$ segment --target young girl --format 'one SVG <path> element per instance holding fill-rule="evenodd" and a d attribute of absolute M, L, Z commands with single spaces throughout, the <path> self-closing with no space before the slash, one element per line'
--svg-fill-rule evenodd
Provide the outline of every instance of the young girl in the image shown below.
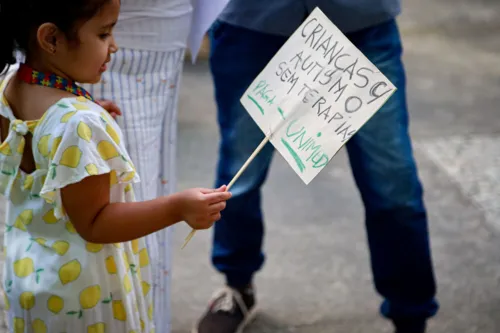
<path fill-rule="evenodd" d="M 4 273 L 4 287 L 10 332 L 21 333 L 131 333 L 154 332 L 149 257 L 142 237 L 184 220 L 195 229 L 209 228 L 218 218 L 230 196 L 225 187 L 218 189 L 192 189 L 145 202 L 135 202 L 131 184 L 140 180 L 124 146 L 120 129 L 103 108 L 94 102 L 92 96 L 74 82 L 93 83 L 98 82 L 111 56 L 118 49 L 111 34 L 119 13 L 120 0 L 0 0 L 0 71 L 15 62 L 13 54 L 17 48 L 25 53 L 26 60 L 17 71 L 5 78 L 0 89 L 0 191 L 8 200 L 5 238 L 6 258 Z"/>

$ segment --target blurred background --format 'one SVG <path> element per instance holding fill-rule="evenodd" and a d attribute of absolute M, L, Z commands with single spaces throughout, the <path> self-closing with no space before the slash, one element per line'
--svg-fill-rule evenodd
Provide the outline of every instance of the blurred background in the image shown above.
<path fill-rule="evenodd" d="M 429 333 L 500 333 L 500 0 L 403 0 L 403 13 L 399 18 L 405 51 L 412 136 L 421 178 L 424 185 L 430 224 L 431 240 L 441 310 L 429 324 Z M 256 282 L 260 312 L 248 333 L 324 333 L 391 332 L 392 327 L 377 314 L 380 299 L 373 288 L 363 218 L 363 208 L 353 181 L 343 149 L 309 186 L 305 186 L 280 155 L 276 153 L 264 193 L 264 206 L 267 223 L 265 246 L 267 261 Z M 213 186 L 219 136 L 216 124 L 212 84 L 207 61 L 209 46 L 207 42 L 195 66 L 186 58 L 179 112 L 178 189 L 194 186 Z M 205 309 L 207 300 L 222 281 L 210 264 L 211 231 L 199 232 L 184 250 L 179 250 L 190 229 L 180 224 L 175 231 L 172 308 L 173 306 L 173 333 L 187 333 Z"/>

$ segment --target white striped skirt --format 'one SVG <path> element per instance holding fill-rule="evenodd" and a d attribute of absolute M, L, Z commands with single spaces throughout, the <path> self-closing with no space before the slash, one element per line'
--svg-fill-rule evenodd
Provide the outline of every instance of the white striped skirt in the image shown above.
<path fill-rule="evenodd" d="M 134 188 L 137 200 L 149 200 L 175 191 L 176 179 L 176 151 L 178 94 L 185 49 L 165 52 L 125 49 L 118 51 L 113 57 L 99 84 L 83 86 L 97 99 L 113 100 L 120 108 L 123 114 L 117 120 L 123 132 L 128 152 L 139 173 L 141 180 Z M 154 280 L 153 288 L 155 303 L 155 316 L 156 332 L 166 333 L 170 332 L 171 309 L 170 302 L 171 258 L 171 227 L 146 237 L 147 244 L 151 258 Z"/>

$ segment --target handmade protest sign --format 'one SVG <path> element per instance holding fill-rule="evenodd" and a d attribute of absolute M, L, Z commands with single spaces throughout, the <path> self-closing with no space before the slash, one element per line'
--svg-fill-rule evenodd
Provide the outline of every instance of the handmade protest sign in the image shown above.
<path fill-rule="evenodd" d="M 254 120 L 265 134 L 270 137 L 270 141 L 305 183 L 307 184 L 319 173 L 342 147 L 388 99 L 392 95 L 396 88 L 341 32 L 317 7 L 288 40 L 249 87 L 242 97 L 241 102 Z"/>
<path fill-rule="evenodd" d="M 323 13 L 319 8 L 315 8 L 309 16 L 287 41 L 248 88 L 241 98 L 241 103 L 266 136 L 228 185 L 228 190 L 269 140 L 305 183 L 309 184 L 347 142 L 379 109 L 396 90 L 395 86 L 367 59 Z M 194 230 L 186 238 L 184 247 L 194 234 Z"/>

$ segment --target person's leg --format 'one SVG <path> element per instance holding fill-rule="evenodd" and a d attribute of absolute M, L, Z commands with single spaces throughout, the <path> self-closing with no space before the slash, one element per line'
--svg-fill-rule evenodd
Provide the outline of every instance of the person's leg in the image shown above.
<path fill-rule="evenodd" d="M 408 130 L 409 125 L 406 99 L 405 72 L 401 57 L 402 47 L 399 33 L 395 20 L 351 34 L 346 35 L 387 77 L 398 89 L 386 103 L 347 144 L 348 151 L 353 173 L 364 203 L 366 212 L 366 226 L 376 289 L 385 299 L 380 309 L 384 316 L 393 320 L 399 332 L 424 332 L 426 319 L 434 315 L 439 308 L 435 299 L 436 287 L 431 258 L 426 211 L 423 200 L 423 192 L 417 171 Z"/>
<path fill-rule="evenodd" d="M 264 228 L 261 206 L 261 187 L 265 180 L 272 158 L 274 148 L 269 143 L 256 157 L 230 190 L 234 196 L 227 202 L 227 207 L 222 213 L 222 219 L 214 224 L 212 261 L 217 270 L 226 276 L 227 283 L 230 288 L 226 288 L 215 296 L 209 309 L 193 331 L 201 333 L 236 332 L 246 323 L 248 318 L 246 311 L 253 309 L 254 301 L 253 295 L 246 295 L 245 287 L 251 284 L 254 273 L 260 269 L 264 261 L 262 247 Z M 216 21 L 210 32 L 211 44 L 210 64 L 215 90 L 215 95 L 218 111 L 218 120 L 221 137 L 216 185 L 228 184 L 265 136 L 240 103 L 240 98 L 251 83 L 272 58 L 286 40 L 286 38 L 255 32 Z"/>
<path fill-rule="evenodd" d="M 221 23 L 217 23 L 211 32 L 211 51 L 210 62 L 218 111 L 218 120 L 221 137 L 216 185 L 228 184 L 265 136 L 240 103 L 240 99 L 246 89 L 284 43 L 284 38 L 263 34 Z M 261 206 L 261 187 L 265 180 L 274 149 L 270 143 L 255 158 L 231 189 L 233 195 L 222 215 L 222 219 L 215 224 L 212 261 L 217 270 L 225 274 L 229 285 L 233 287 L 243 287 L 249 284 L 254 273 L 261 268 L 264 261 L 264 255 L 261 250 L 264 230 Z"/>

